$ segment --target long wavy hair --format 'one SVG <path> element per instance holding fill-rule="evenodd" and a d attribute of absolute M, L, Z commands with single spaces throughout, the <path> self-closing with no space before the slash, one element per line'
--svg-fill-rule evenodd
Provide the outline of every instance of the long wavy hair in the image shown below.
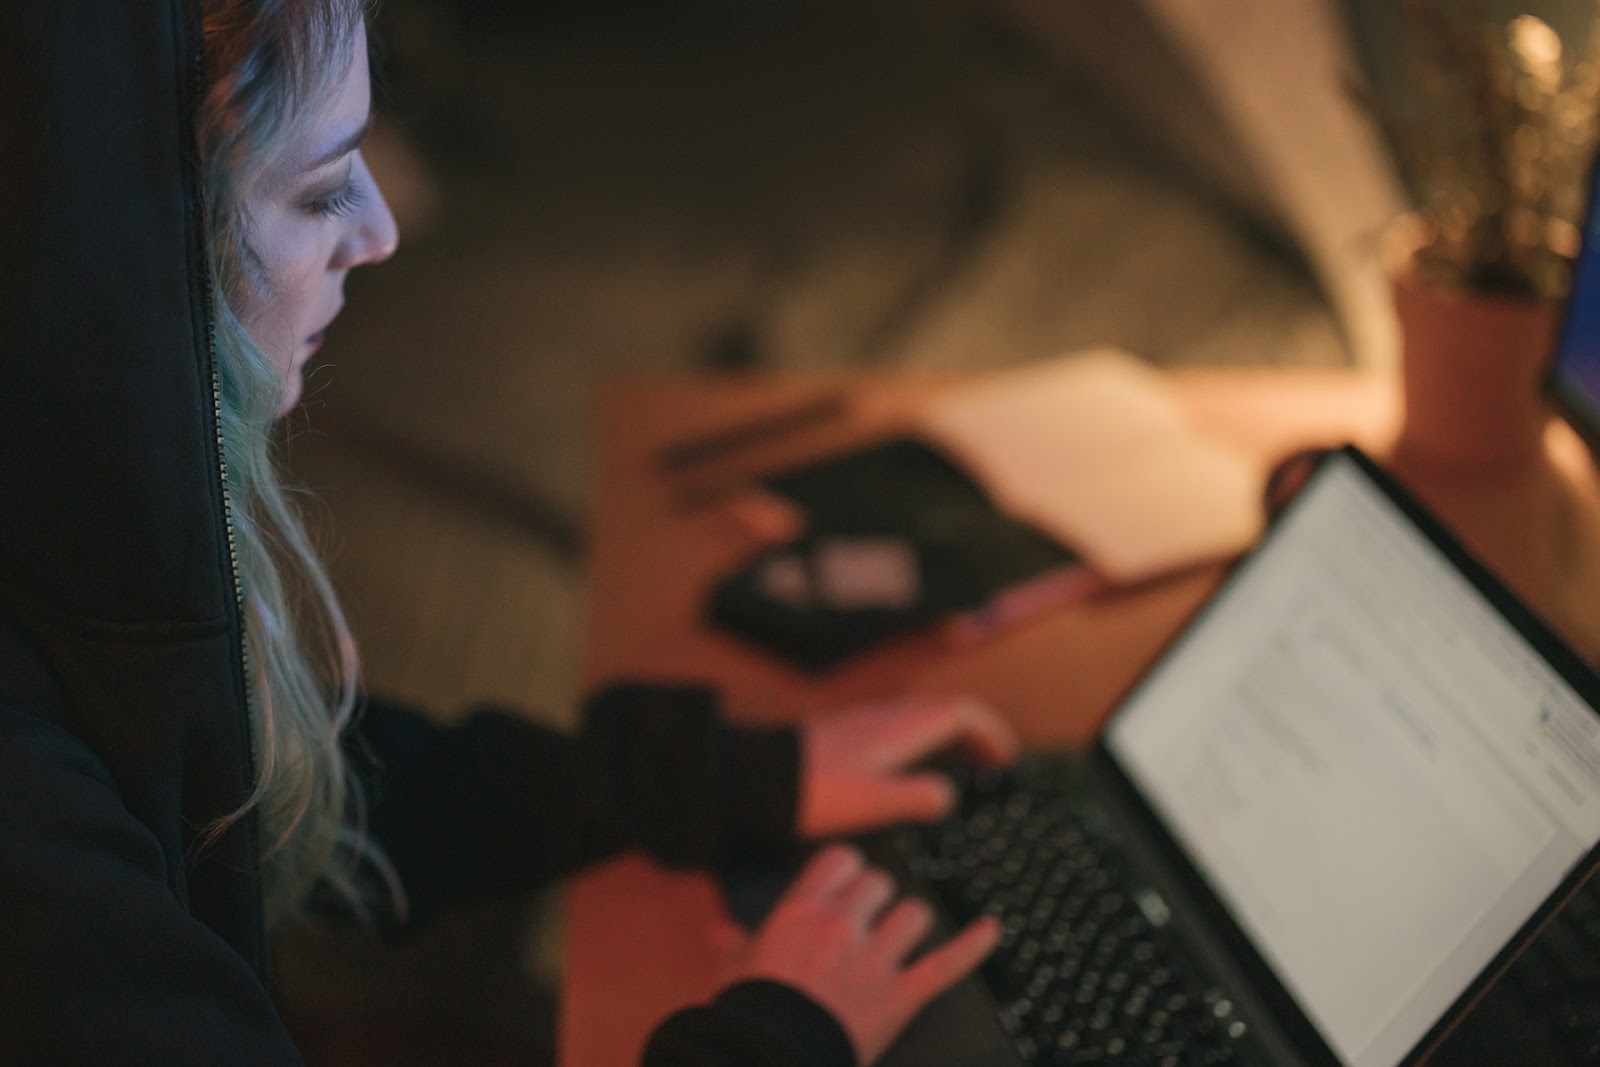
<path fill-rule="evenodd" d="M 366 17 L 366 0 L 202 0 L 205 91 L 198 115 L 197 142 L 212 281 L 224 473 L 244 609 L 256 771 L 253 791 L 242 807 L 216 824 L 215 832 L 256 810 L 262 831 L 262 873 L 268 923 L 294 911 L 319 881 L 339 891 L 353 909 L 364 915 L 373 873 L 386 883 L 392 903 L 403 908 L 403 898 L 379 851 L 366 840 L 361 802 L 341 748 L 341 736 L 357 709 L 358 659 L 337 597 L 278 473 L 274 427 L 285 387 L 280 372 L 242 325 L 240 310 L 269 292 L 258 257 L 252 252 L 247 197 L 281 150 L 339 83 Z"/>

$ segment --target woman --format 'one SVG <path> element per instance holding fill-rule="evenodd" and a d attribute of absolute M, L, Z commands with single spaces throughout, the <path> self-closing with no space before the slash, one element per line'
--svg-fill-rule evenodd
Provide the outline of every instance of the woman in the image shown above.
<path fill-rule="evenodd" d="M 642 845 L 669 862 L 695 863 L 904 818 L 934 818 L 951 803 L 949 784 L 903 770 L 926 753 L 959 741 L 990 761 L 1009 758 L 1014 742 L 991 714 L 963 701 L 930 701 L 844 714 L 797 733 L 730 729 L 704 690 L 627 685 L 593 700 L 582 737 L 569 738 L 487 711 L 446 732 L 400 710 L 373 706 L 355 721 L 354 653 L 330 590 L 271 471 L 269 426 L 298 397 L 301 372 L 339 308 L 347 271 L 393 253 L 396 228 L 358 149 L 370 112 L 363 13 L 357 0 L 13 0 L 0 8 L 0 327 L 7 384 L 0 397 L 0 855 L 0 1062 L 289 1063 L 299 1059 L 265 992 L 264 926 L 311 901 L 399 930 L 466 901 L 517 894 L 621 848 Z M 715 1002 L 665 1021 L 645 1056 L 648 1064 L 841 1064 L 872 1061 L 919 1006 L 977 964 L 996 936 L 986 921 L 904 967 L 929 918 L 851 851 L 824 849 L 732 965 L 733 980 Z"/>

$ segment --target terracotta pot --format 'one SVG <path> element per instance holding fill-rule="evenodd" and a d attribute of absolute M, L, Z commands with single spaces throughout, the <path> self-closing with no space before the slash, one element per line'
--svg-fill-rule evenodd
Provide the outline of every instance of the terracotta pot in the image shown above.
<path fill-rule="evenodd" d="M 1542 457 L 1544 432 L 1550 416 L 1541 388 L 1558 323 L 1560 302 L 1548 299 L 1503 297 L 1433 286 L 1404 266 L 1395 272 L 1394 295 L 1402 333 L 1403 424 L 1393 457 L 1397 467 L 1438 476 L 1495 477 L 1521 472 Z"/>

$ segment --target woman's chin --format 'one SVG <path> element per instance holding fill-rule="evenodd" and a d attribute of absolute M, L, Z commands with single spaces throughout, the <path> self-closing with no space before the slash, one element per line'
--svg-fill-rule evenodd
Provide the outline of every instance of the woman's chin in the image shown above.
<path fill-rule="evenodd" d="M 303 388 L 303 381 L 301 371 L 297 367 L 290 372 L 286 379 L 282 398 L 276 414 L 280 418 L 288 414 L 300 401 Z"/>

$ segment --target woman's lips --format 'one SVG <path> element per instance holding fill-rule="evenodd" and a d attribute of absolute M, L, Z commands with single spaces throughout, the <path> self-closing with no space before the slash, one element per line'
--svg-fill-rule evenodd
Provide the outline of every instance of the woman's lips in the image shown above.
<path fill-rule="evenodd" d="M 320 349 L 326 337 L 326 329 L 318 331 L 305 340 L 309 353 L 313 353 Z"/>

